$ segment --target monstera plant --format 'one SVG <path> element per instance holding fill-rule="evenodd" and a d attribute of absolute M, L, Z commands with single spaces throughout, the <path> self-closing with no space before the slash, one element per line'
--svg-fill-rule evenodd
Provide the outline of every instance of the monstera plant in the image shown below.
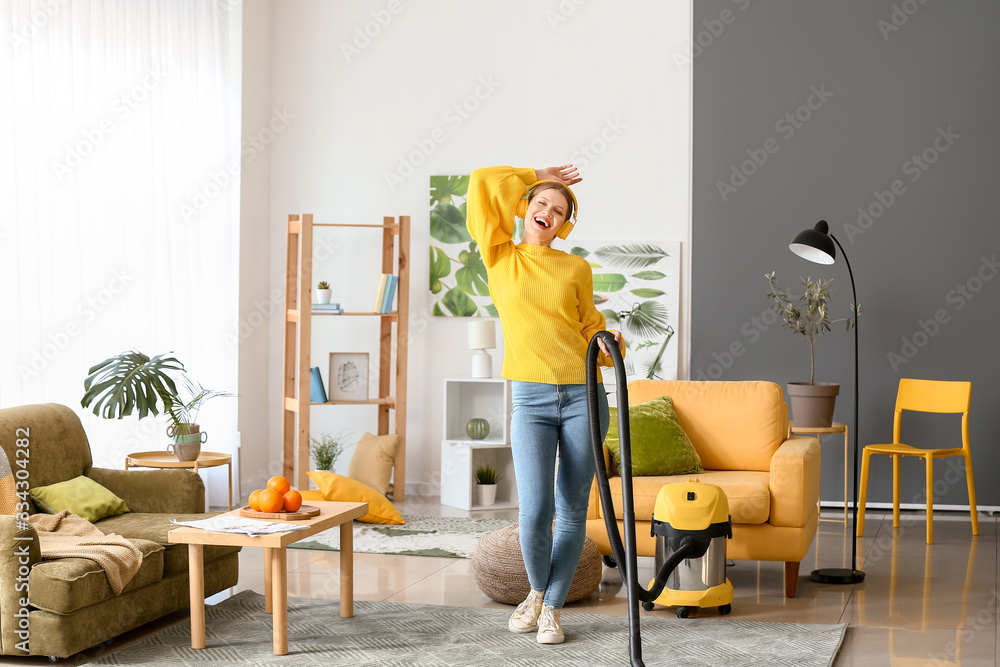
<path fill-rule="evenodd" d="M 166 413 L 170 422 L 167 430 L 170 435 L 188 435 L 198 431 L 197 416 L 202 405 L 212 397 L 234 396 L 226 392 L 206 389 L 186 375 L 184 365 L 168 353 L 150 357 L 136 350 L 118 354 L 91 367 L 84 382 L 85 393 L 80 403 L 86 408 L 93 404 L 93 413 L 106 419 L 118 419 L 135 414 L 141 419 L 162 412 Z M 183 386 L 184 396 L 178 389 L 178 382 Z"/>
<path fill-rule="evenodd" d="M 434 295 L 443 294 L 433 307 L 433 314 L 440 316 L 475 316 L 484 314 L 495 318 L 498 314 L 490 299 L 487 272 L 476 244 L 468 233 L 466 225 L 466 205 L 464 199 L 468 189 L 469 176 L 431 176 L 430 236 L 443 245 L 430 245 L 430 290 Z M 456 206 L 458 199 L 464 200 Z"/>

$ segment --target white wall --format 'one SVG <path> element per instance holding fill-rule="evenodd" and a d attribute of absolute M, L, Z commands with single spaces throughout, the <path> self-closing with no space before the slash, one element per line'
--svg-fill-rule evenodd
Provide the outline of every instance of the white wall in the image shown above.
<path fill-rule="evenodd" d="M 402 0 L 353 1 L 299 0 L 269 4 L 272 22 L 245 20 L 244 86 L 257 91 L 271 85 L 270 106 L 294 116 L 269 147 L 270 181 L 244 173 L 243 188 L 270 192 L 270 230 L 267 239 L 257 230 L 242 237 L 243 257 L 269 255 L 270 290 L 284 287 L 284 220 L 288 213 L 315 213 L 317 222 L 379 222 L 384 215 L 412 216 L 407 485 L 410 491 L 433 480 L 439 466 L 443 377 L 468 375 L 467 320 L 430 317 L 432 298 L 428 288 L 428 183 L 430 175 L 467 173 L 476 167 L 498 164 L 541 167 L 574 161 L 585 179 L 576 188 L 582 215 L 574 235 L 580 238 L 620 240 L 679 239 L 684 245 L 683 272 L 688 275 L 690 147 L 690 70 L 675 60 L 690 42 L 690 3 L 594 0 L 530 1 L 443 0 L 419 4 Z M 330 258 L 315 269 L 313 278 L 331 281 L 335 299 L 349 309 L 368 309 L 378 272 L 378 234 L 323 232 Z M 267 379 L 260 360 L 251 376 L 241 371 L 242 408 L 256 410 L 266 383 L 269 461 L 280 460 L 282 318 L 269 318 Z M 314 320 L 312 362 L 325 370 L 328 351 L 375 351 L 377 321 Z M 365 408 L 330 407 L 312 411 L 312 433 L 374 430 L 374 411 L 358 421 Z M 681 375 L 687 373 L 688 322 L 684 316 L 678 328 Z M 244 291 L 242 313 L 249 313 L 247 299 L 267 296 L 263 284 Z M 243 433 L 245 466 L 251 436 Z M 244 225 L 259 212 L 244 210 Z M 499 374 L 502 351 L 496 350 L 495 369 Z M 350 451 L 337 464 L 345 472 Z M 269 49 L 270 69 L 260 64 Z M 264 446 L 264 439 L 254 436 L 253 447 Z"/>

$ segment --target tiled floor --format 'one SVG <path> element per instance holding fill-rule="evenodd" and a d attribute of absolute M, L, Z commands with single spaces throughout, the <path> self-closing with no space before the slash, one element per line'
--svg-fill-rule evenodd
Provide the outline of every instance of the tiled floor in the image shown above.
<path fill-rule="evenodd" d="M 981 514 L 979 537 L 972 537 L 969 515 L 941 512 L 935 513 L 935 545 L 926 545 L 923 512 L 904 513 L 901 528 L 893 530 L 890 515 L 869 510 L 865 536 L 858 544 L 858 563 L 867 575 L 862 585 L 844 586 L 816 584 L 809 579 L 809 571 L 819 567 L 850 567 L 851 545 L 842 523 L 823 521 L 811 550 L 802 563 L 797 598 L 787 599 L 782 594 L 783 573 L 781 563 L 739 561 L 727 570 L 735 592 L 730 618 L 759 621 L 851 624 L 834 665 L 999 665 L 997 610 L 1000 606 L 997 520 Z M 477 589 L 470 567 L 471 560 L 356 554 L 354 578 L 355 599 L 460 606 L 511 608 L 491 600 Z M 289 549 L 289 595 L 339 598 L 339 553 Z M 562 624 L 572 642 L 573 612 L 597 613 L 620 617 L 627 614 L 626 596 L 618 572 L 607 568 L 598 592 L 565 608 Z M 263 554 L 258 548 L 242 550 L 240 584 L 209 599 L 213 604 L 240 590 L 252 589 L 263 594 Z M 418 511 L 423 514 L 470 515 L 460 510 L 428 504 L 425 498 Z M 640 559 L 640 580 L 652 578 L 652 558 Z M 477 516 L 516 517 L 516 511 L 476 512 Z M 842 511 L 824 511 L 824 518 L 842 518 Z M 625 618 L 609 618 L 609 623 L 619 623 L 626 633 Z M 672 615 L 672 610 L 657 608 L 651 614 Z M 171 621 L 187 622 L 182 613 Z M 406 503 L 400 503 L 401 512 L 407 513 Z"/>

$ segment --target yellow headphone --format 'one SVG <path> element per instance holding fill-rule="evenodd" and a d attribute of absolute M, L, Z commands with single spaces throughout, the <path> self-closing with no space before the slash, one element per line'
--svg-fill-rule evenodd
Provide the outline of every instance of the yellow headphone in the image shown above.
<path fill-rule="evenodd" d="M 544 183 L 555 183 L 561 186 L 562 191 L 569 194 L 569 196 L 572 200 L 573 208 L 572 220 L 566 219 L 557 233 L 557 237 L 561 239 L 566 239 L 569 234 L 573 229 L 578 216 L 578 203 L 575 195 L 570 188 L 560 181 L 552 179 L 546 179 L 534 183 L 518 203 L 515 209 L 515 216 L 523 220 L 526 217 L 529 200 L 536 187 Z"/>

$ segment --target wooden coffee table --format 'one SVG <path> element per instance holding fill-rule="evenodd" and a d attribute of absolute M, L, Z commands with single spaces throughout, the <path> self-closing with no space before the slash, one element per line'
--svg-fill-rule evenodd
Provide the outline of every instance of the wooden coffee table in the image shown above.
<path fill-rule="evenodd" d="M 353 617 L 353 520 L 368 513 L 368 504 L 364 502 L 330 502 L 320 501 L 308 503 L 321 509 L 320 515 L 294 523 L 309 528 L 254 537 L 210 531 L 184 526 L 173 529 L 167 534 L 171 543 L 187 543 L 189 548 L 190 607 L 191 613 L 191 645 L 194 650 L 206 647 L 203 545 L 262 547 L 265 555 L 265 611 L 272 614 L 273 636 L 273 654 L 288 655 L 287 610 L 287 581 L 286 546 L 334 526 L 340 525 L 340 617 Z M 238 517 L 239 509 L 226 514 Z"/>

